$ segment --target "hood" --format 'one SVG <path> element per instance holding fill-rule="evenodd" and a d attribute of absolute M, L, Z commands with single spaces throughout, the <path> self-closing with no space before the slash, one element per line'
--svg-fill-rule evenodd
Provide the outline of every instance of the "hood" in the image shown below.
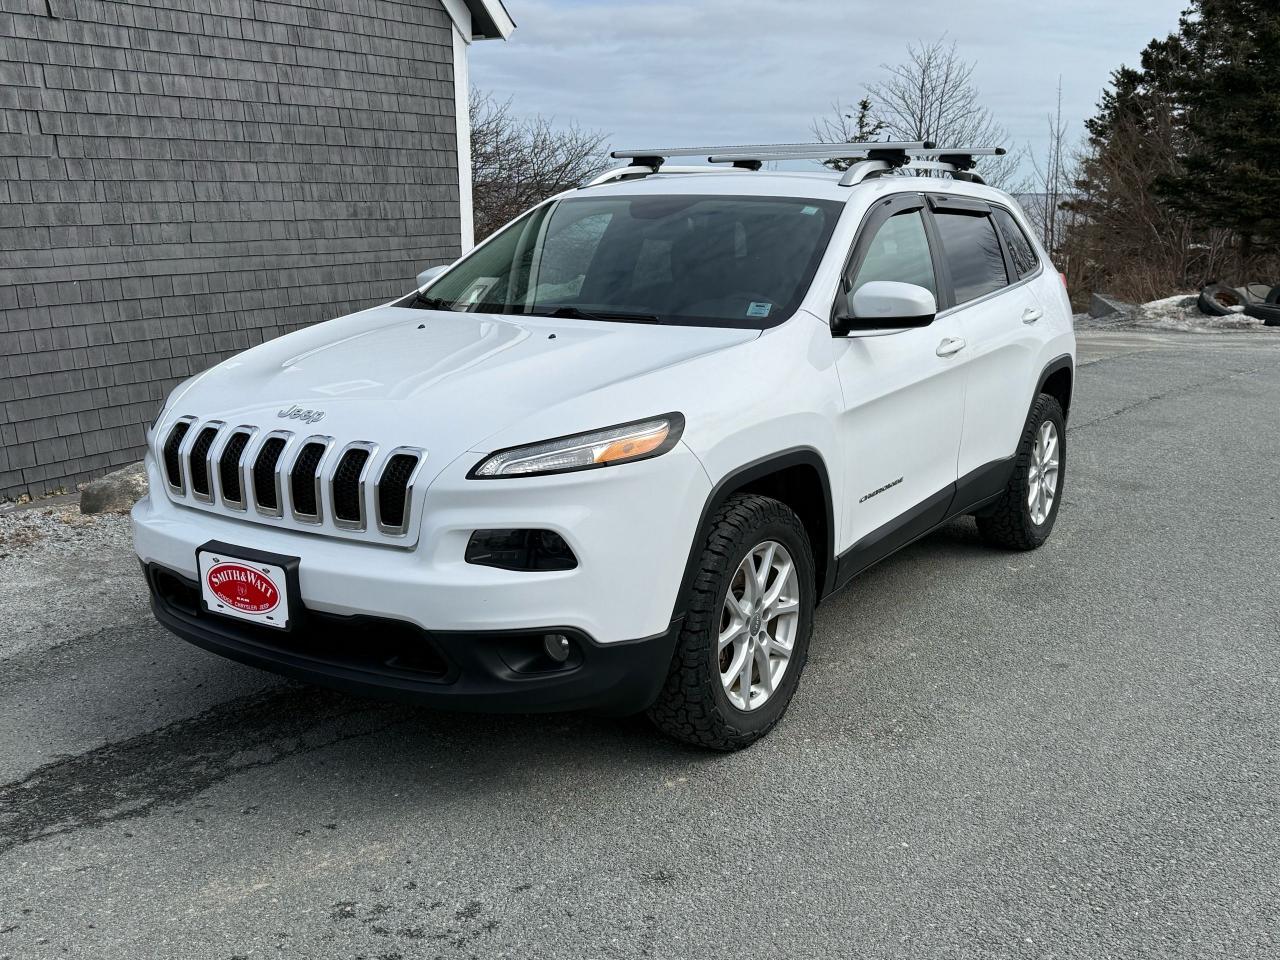
<path fill-rule="evenodd" d="M 367 440 L 387 446 L 410 445 L 425 449 L 437 469 L 532 413 L 761 336 L 758 330 L 670 326 L 417 310 L 387 305 L 308 328 L 243 352 L 208 371 L 172 404 L 168 416 L 191 415 L 307 434 L 331 435 L 341 442 Z"/>

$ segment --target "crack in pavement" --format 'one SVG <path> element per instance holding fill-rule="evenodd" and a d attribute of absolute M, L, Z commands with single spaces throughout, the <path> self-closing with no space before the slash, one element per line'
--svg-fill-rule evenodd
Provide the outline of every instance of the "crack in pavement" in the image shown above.
<path fill-rule="evenodd" d="M 60 834 L 145 816 L 160 807 L 175 805 L 241 772 L 274 764 L 298 755 L 385 730 L 413 716 L 412 709 L 374 701 L 363 701 L 316 688 L 288 686 L 225 702 L 199 715 L 174 722 L 152 731 L 47 764 L 20 780 L 0 786 L 0 856 L 18 846 Z"/>
<path fill-rule="evenodd" d="M 1070 428 L 1073 433 L 1116 418 L 1161 400 L 1182 396 L 1202 388 L 1258 374 L 1269 368 L 1255 368 L 1250 370 L 1236 371 L 1226 375 L 1183 385 L 1159 394 L 1151 395 L 1125 406 L 1083 422 L 1071 421 Z"/>

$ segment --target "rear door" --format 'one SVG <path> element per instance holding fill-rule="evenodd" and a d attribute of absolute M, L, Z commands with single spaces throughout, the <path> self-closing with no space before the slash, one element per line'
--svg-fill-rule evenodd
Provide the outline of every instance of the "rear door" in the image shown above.
<path fill-rule="evenodd" d="M 961 490 L 966 489 L 965 479 L 978 472 L 1002 475 L 996 465 L 1014 455 L 1029 407 L 1040 337 L 1036 327 L 1045 312 L 1030 281 L 1042 272 L 1038 255 L 1009 211 L 1002 207 L 948 195 L 930 196 L 930 205 L 950 277 L 956 314 L 965 338 L 966 405 L 957 469 Z"/>

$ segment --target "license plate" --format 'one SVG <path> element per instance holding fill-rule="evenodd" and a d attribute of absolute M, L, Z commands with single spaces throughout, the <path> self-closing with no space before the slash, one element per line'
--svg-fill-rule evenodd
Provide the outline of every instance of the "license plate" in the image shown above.
<path fill-rule="evenodd" d="M 284 567 L 276 564 L 243 558 L 216 550 L 201 549 L 197 555 L 203 600 L 207 611 L 283 630 L 289 627 L 288 575 Z"/>

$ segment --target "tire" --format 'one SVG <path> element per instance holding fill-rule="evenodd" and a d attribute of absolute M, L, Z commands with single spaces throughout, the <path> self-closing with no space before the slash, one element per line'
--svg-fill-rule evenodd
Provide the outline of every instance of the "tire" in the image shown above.
<path fill-rule="evenodd" d="M 734 495 L 713 515 L 697 568 L 683 626 L 663 689 L 647 713 L 654 724 L 667 735 L 683 742 L 724 752 L 742 749 L 765 735 L 782 717 L 796 689 L 806 661 L 816 602 L 814 563 L 808 535 L 796 514 L 783 503 L 761 495 Z M 749 615 L 744 619 L 732 611 L 727 598 L 747 598 L 744 566 L 750 559 L 753 570 L 763 568 L 767 551 L 756 553 L 769 542 L 776 546 L 770 557 L 780 566 L 783 553 L 789 554 L 794 582 L 784 583 L 778 602 L 796 607 L 773 618 L 753 616 L 750 601 L 737 603 L 739 613 L 745 607 Z M 766 572 L 765 596 L 785 578 L 777 566 Z M 761 659 L 751 652 L 761 650 L 774 688 L 766 693 Z M 745 661 L 747 702 L 755 705 L 744 710 L 742 672 L 732 668 Z M 718 639 L 732 630 L 738 638 L 722 651 Z M 784 634 L 790 644 L 790 657 L 781 657 Z"/>
<path fill-rule="evenodd" d="M 1245 315 L 1264 321 L 1265 326 L 1280 326 L 1280 303 L 1257 304 L 1251 303 L 1245 306 Z"/>
<path fill-rule="evenodd" d="M 995 505 L 976 516 L 979 532 L 988 543 L 998 547 L 1014 550 L 1031 550 L 1042 546 L 1052 531 L 1061 501 L 1066 472 L 1065 420 L 1059 402 L 1049 394 L 1039 394 L 1033 403 L 1016 453 L 1013 475 L 1001 497 Z M 1043 513 L 1038 512 L 1043 499 L 1037 500 L 1037 508 L 1033 510 L 1031 501 L 1033 478 L 1042 471 L 1037 455 L 1042 445 L 1042 434 L 1050 424 L 1056 440 L 1057 465 L 1051 481 L 1052 497 Z"/>
<path fill-rule="evenodd" d="M 1229 307 L 1241 305 L 1245 302 L 1239 291 L 1227 285 L 1218 283 L 1211 283 L 1202 289 L 1197 299 L 1197 305 L 1202 313 L 1209 316 L 1227 316 L 1233 312 Z"/>
<path fill-rule="evenodd" d="M 1265 299 L 1266 304 L 1280 304 L 1280 286 L 1272 287 Z"/>

